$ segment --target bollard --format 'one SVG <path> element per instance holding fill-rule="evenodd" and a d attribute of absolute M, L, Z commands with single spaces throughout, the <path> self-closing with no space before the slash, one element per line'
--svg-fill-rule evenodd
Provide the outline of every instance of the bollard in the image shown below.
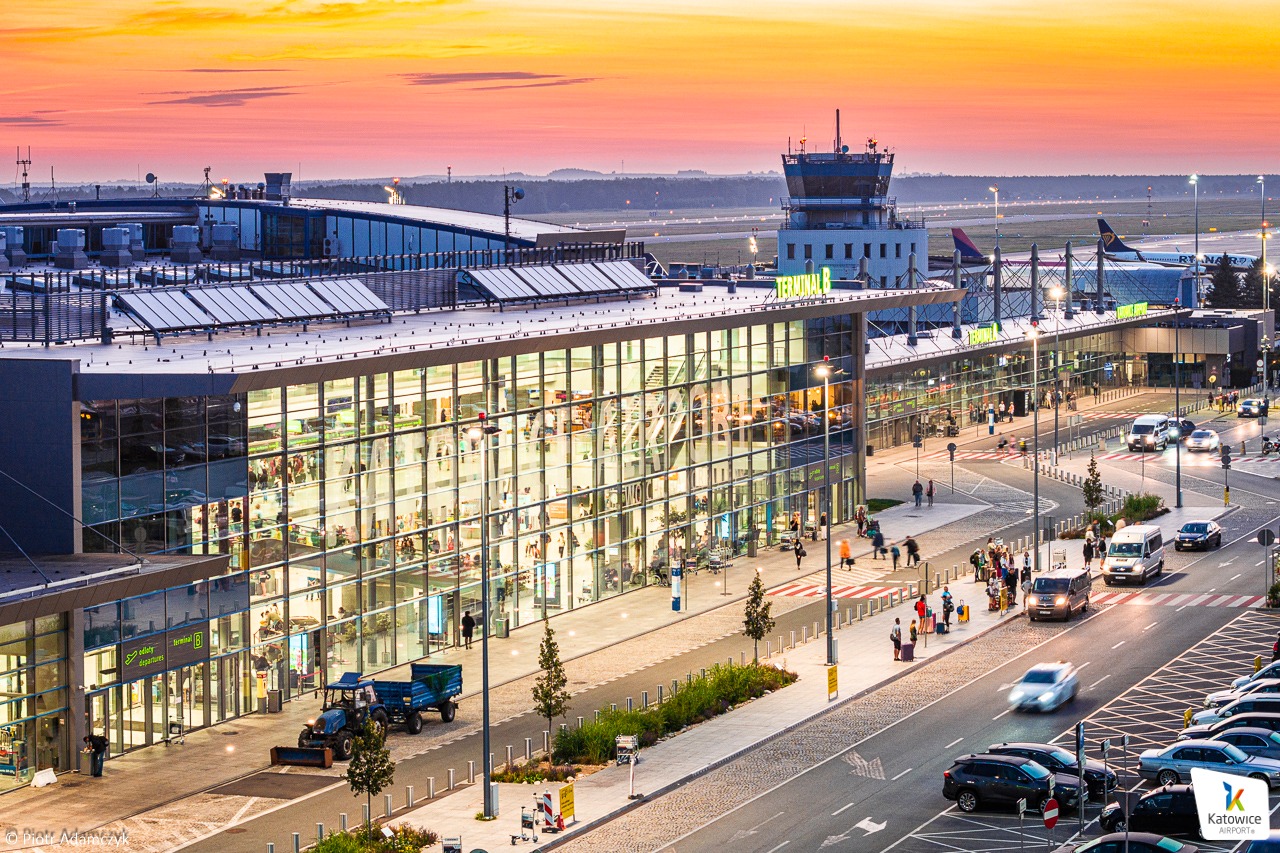
<path fill-rule="evenodd" d="M 745 651 L 740 651 L 740 666 L 745 666 Z M 628 710 L 630 710 L 630 700 L 628 700 Z"/>
<path fill-rule="evenodd" d="M 525 741 L 525 760 L 530 761 L 532 757 L 532 739 L 526 736 Z"/>
<path fill-rule="evenodd" d="M 342 832 L 346 832 L 348 828 L 348 817 L 346 812 L 339 814 L 340 825 L 340 829 Z"/>
<path fill-rule="evenodd" d="M 271 842 L 267 842 L 267 853 L 275 853 L 275 844 Z"/>
<path fill-rule="evenodd" d="M 321 822 L 316 822 L 316 835 L 317 843 L 324 841 L 324 824 Z"/>
<path fill-rule="evenodd" d="M 292 832 L 292 845 L 293 853 L 300 853 L 301 848 L 300 841 L 300 834 L 296 832 Z"/>
<path fill-rule="evenodd" d="M 455 772 L 453 768 L 450 768 L 448 772 L 448 783 L 447 790 L 451 791 L 454 789 L 455 779 Z M 367 821 L 367 814 L 366 816 L 366 823 Z M 366 810 L 367 812 L 367 805 Z"/>
<path fill-rule="evenodd" d="M 474 764 L 474 760 L 468 760 L 468 784 L 474 784 L 475 779 Z"/>
<path fill-rule="evenodd" d="M 801 642 L 802 644 L 807 643 L 808 639 L 808 626 L 802 626 L 802 635 Z"/>
<path fill-rule="evenodd" d="M 385 817 L 391 817 L 393 813 L 393 795 L 388 793 L 384 795 Z"/>
<path fill-rule="evenodd" d="M 657 687 L 657 704 L 661 705 L 663 701 L 663 685 L 659 684 Z"/>
<path fill-rule="evenodd" d="M 869 611 L 870 615 L 874 615 L 876 612 L 877 599 L 873 598 L 868 602 L 869 606 Z M 859 606 L 860 614 L 861 612 L 861 606 Z"/>
<path fill-rule="evenodd" d="M 1254 673 L 1259 672 L 1262 666 L 1262 660 L 1261 656 L 1256 656 L 1254 662 Z"/>
<path fill-rule="evenodd" d="M 646 689 L 646 691 L 642 691 L 641 704 L 642 709 L 647 709 L 649 706 L 649 693 Z"/>
<path fill-rule="evenodd" d="M 513 767 L 513 749 L 512 745 L 506 745 L 506 767 L 509 772 Z"/>
<path fill-rule="evenodd" d="M 408 785 L 406 788 L 406 803 L 408 809 L 413 809 L 415 804 L 414 790 L 414 786 Z"/>
<path fill-rule="evenodd" d="M 766 642 L 766 654 L 765 659 L 767 660 L 771 658 L 772 651 L 771 650 L 771 640 L 767 639 Z"/>
<path fill-rule="evenodd" d="M 543 752 L 549 755 L 550 753 L 550 730 L 544 730 L 543 735 Z"/>
<path fill-rule="evenodd" d="M 435 798 L 435 777 L 428 777 L 428 790 L 427 792 L 429 801 Z M 344 831 L 345 829 L 345 822 L 344 824 Z M 344 822 L 345 820 L 345 814 L 344 816 Z"/>
<path fill-rule="evenodd" d="M 584 717 L 579 715 L 577 719 L 578 721 L 578 729 L 582 728 L 584 724 Z M 598 719 L 598 710 L 597 712 L 597 721 Z"/>
<path fill-rule="evenodd" d="M 633 712 L 633 699 L 630 695 L 627 698 L 627 709 L 628 713 Z"/>
<path fill-rule="evenodd" d="M 616 712 L 618 708 L 617 703 L 611 703 L 610 708 L 611 712 Z"/>
<path fill-rule="evenodd" d="M 601 712 L 598 708 L 594 712 L 594 722 L 599 722 L 600 720 Z M 582 727 L 580 723 L 579 728 Z"/>
<path fill-rule="evenodd" d="M 692 684 L 693 679 L 692 672 L 688 671 L 686 678 L 686 684 Z"/>
<path fill-rule="evenodd" d="M 671 692 L 673 696 L 677 695 L 678 693 L 679 684 L 678 679 L 673 679 Z"/>
<path fill-rule="evenodd" d="M 859 603 L 857 608 L 858 616 L 858 620 L 859 622 L 863 621 L 864 616 L 862 603 Z"/>
<path fill-rule="evenodd" d="M 795 647 L 795 630 L 791 628 L 790 635 L 791 640 L 789 648 L 794 649 Z"/>
<path fill-rule="evenodd" d="M 706 668 L 702 668 L 700 671 L 700 678 L 705 680 L 706 676 Z"/>
<path fill-rule="evenodd" d="M 363 824 L 367 827 L 371 822 L 371 818 L 370 807 L 368 803 L 362 804 Z"/>

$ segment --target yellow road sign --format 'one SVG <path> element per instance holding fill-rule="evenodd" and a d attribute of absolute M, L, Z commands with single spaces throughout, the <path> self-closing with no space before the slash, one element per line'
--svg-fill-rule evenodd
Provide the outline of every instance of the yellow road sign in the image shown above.
<path fill-rule="evenodd" d="M 573 784 L 569 783 L 562 787 L 559 792 L 559 798 L 560 814 L 563 819 L 567 820 L 575 816 L 574 807 L 574 795 Z"/>

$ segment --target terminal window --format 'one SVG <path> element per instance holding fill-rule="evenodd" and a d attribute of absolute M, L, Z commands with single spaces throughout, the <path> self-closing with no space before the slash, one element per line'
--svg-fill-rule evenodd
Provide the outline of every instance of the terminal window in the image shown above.
<path fill-rule="evenodd" d="M 812 244 L 804 244 L 804 259 L 812 259 L 813 255 L 812 248 L 813 250 Z"/>
<path fill-rule="evenodd" d="M 853 259 L 853 244 L 844 244 L 844 259 Z"/>
<path fill-rule="evenodd" d="M 879 244 L 879 254 L 880 258 L 887 258 L 887 244 Z"/>
<path fill-rule="evenodd" d="M 917 248 L 916 243 L 912 242 L 910 245 L 910 251 L 913 255 L 917 252 Z"/>
<path fill-rule="evenodd" d="M 834 259 L 834 244 L 825 244 L 825 259 Z"/>
<path fill-rule="evenodd" d="M 795 244 L 790 244 L 790 243 L 786 245 L 786 255 L 788 260 L 795 260 Z"/>
<path fill-rule="evenodd" d="M 870 259 L 872 256 L 872 243 L 864 243 L 863 250 L 863 257 Z"/>
<path fill-rule="evenodd" d="M 895 244 L 895 258 L 901 258 L 901 254 L 902 244 Z"/>

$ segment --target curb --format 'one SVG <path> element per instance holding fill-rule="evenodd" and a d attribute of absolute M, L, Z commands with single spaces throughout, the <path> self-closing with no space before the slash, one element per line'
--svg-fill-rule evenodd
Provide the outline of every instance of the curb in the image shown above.
<path fill-rule="evenodd" d="M 769 741 L 792 732 L 831 711 L 842 707 L 918 671 L 922 667 L 912 667 L 898 672 L 847 697 L 841 699 L 792 723 L 777 731 L 728 755 L 722 757 L 636 800 L 581 825 L 570 833 L 563 835 L 548 843 L 534 849 L 531 853 L 538 853 L 555 849 L 611 822 L 650 802 L 668 794 L 705 775 L 726 765 L 759 748 Z M 1012 619 L 1004 620 L 991 624 L 977 633 L 937 654 L 920 660 L 923 665 L 944 658 L 951 653 L 966 646 L 971 642 L 1009 624 L 1021 617 L 1022 613 L 1014 613 Z"/>

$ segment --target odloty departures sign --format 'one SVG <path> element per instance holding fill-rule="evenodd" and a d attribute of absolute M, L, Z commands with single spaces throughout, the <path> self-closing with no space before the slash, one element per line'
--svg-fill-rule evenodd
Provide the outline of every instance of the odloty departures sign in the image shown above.
<path fill-rule="evenodd" d="M 174 668 L 198 663 L 208 659 L 208 622 L 201 622 L 163 633 L 150 635 L 144 638 L 125 641 L 122 645 L 121 680 L 126 682 Z"/>
<path fill-rule="evenodd" d="M 831 273 L 829 268 L 824 267 L 817 273 L 812 273 L 778 277 L 775 281 L 775 296 L 779 299 L 799 299 L 826 295 L 831 289 Z"/>
<path fill-rule="evenodd" d="M 1121 305 L 1116 308 L 1116 319 L 1118 320 L 1135 318 L 1145 316 L 1148 310 L 1148 302 L 1138 302 L 1125 305 Z"/>

